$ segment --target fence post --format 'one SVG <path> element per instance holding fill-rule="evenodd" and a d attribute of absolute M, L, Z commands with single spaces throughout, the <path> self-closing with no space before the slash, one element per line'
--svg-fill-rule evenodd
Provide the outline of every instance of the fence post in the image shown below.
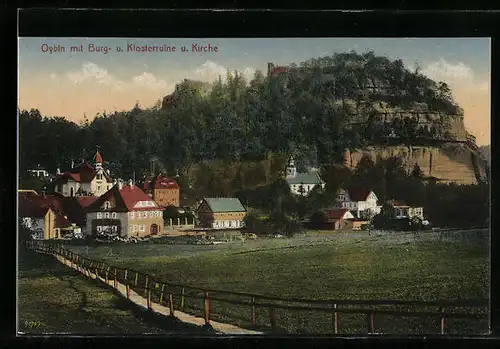
<path fill-rule="evenodd" d="M 171 292 L 169 295 L 169 301 L 170 315 L 173 316 L 174 316 L 174 310 L 173 295 Z"/>
<path fill-rule="evenodd" d="M 125 269 L 124 276 L 124 280 L 127 281 L 129 281 L 127 279 L 128 269 Z"/>
<path fill-rule="evenodd" d="M 126 293 L 127 299 L 130 299 L 130 287 L 128 283 L 126 283 Z"/>
<path fill-rule="evenodd" d="M 185 290 L 184 287 L 182 287 L 181 292 L 181 304 L 180 306 L 181 310 L 184 310 L 184 305 L 185 299 L 184 294 Z"/>
<path fill-rule="evenodd" d="M 165 284 L 162 284 L 160 297 L 159 302 L 160 306 L 162 304 L 164 295 Z"/>
<path fill-rule="evenodd" d="M 209 324 L 210 305 L 210 301 L 208 292 L 205 292 L 204 304 L 205 322 L 207 324 Z"/>
<path fill-rule="evenodd" d="M 138 282 L 138 272 L 136 272 L 135 281 L 135 286 L 137 286 Z"/>
<path fill-rule="evenodd" d="M 115 273 L 114 284 L 115 289 L 119 288 L 118 287 L 117 271 L 117 269 L 115 266 L 114 273 Z"/>
<path fill-rule="evenodd" d="M 337 304 L 333 304 L 334 311 L 333 316 L 333 320 L 334 334 L 338 334 L 339 326 L 339 315 L 337 311 Z"/>
<path fill-rule="evenodd" d="M 374 332 L 374 313 L 373 311 L 368 314 L 369 318 L 369 324 L 370 330 L 370 334 L 374 334 L 375 330 Z"/>
<path fill-rule="evenodd" d="M 252 325 L 256 325 L 256 313 L 255 302 L 255 298 L 253 295 L 251 298 L 252 307 L 251 312 L 252 310 Z"/>
<path fill-rule="evenodd" d="M 441 306 L 440 310 L 442 314 L 441 319 L 441 334 L 443 335 L 444 333 L 445 321 L 444 308 L 442 307 Z"/>
<path fill-rule="evenodd" d="M 147 306 L 148 310 L 151 310 L 152 309 L 151 304 L 151 288 L 147 288 Z"/>
<path fill-rule="evenodd" d="M 147 292 L 148 288 L 148 283 L 149 279 L 147 274 L 146 276 L 145 285 L 145 292 Z"/>
<path fill-rule="evenodd" d="M 269 309 L 270 313 L 270 320 L 272 332 L 276 330 L 276 316 L 274 307 Z"/>

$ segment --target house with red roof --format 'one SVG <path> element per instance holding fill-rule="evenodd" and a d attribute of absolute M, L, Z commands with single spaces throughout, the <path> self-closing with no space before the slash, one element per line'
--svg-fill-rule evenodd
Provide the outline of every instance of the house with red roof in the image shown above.
<path fill-rule="evenodd" d="M 333 230 L 345 229 L 349 229 L 352 225 L 351 221 L 355 219 L 354 215 L 346 208 L 333 208 L 325 210 L 327 219 L 329 223 L 333 223 Z"/>
<path fill-rule="evenodd" d="M 143 191 L 151 197 L 156 203 L 162 207 L 172 206 L 179 207 L 180 192 L 180 188 L 178 184 L 174 179 L 160 173 L 155 176 L 147 177 L 142 185 Z"/>
<path fill-rule="evenodd" d="M 347 209 L 354 212 L 356 218 L 370 218 L 377 214 L 379 214 L 381 210 L 381 206 L 378 205 L 378 199 L 375 193 L 370 188 L 352 188 L 350 189 L 340 189 L 337 194 L 336 201 L 339 208 Z"/>
<path fill-rule="evenodd" d="M 163 233 L 164 229 L 163 210 L 153 199 L 131 181 L 126 186 L 120 181 L 108 191 L 87 206 L 86 211 L 86 219 L 85 234 L 93 236 L 104 235 L 125 237 L 155 235 Z"/>
<path fill-rule="evenodd" d="M 62 212 L 62 208 L 61 204 L 57 198 L 39 195 L 35 192 L 30 192 L 20 191 L 18 197 L 18 215 L 22 226 L 31 231 L 32 237 L 36 239 L 60 239 L 65 231 L 73 232 L 76 226 L 68 221 L 67 217 Z"/>
<path fill-rule="evenodd" d="M 113 182 L 109 170 L 106 171 L 103 167 L 104 160 L 98 150 L 95 156 L 95 163 L 93 165 L 86 161 L 83 161 L 79 164 L 75 166 L 70 170 L 60 174 L 59 168 L 54 181 L 55 186 L 54 191 L 66 197 L 80 196 L 84 195 L 99 196 L 103 194 L 113 186 Z"/>

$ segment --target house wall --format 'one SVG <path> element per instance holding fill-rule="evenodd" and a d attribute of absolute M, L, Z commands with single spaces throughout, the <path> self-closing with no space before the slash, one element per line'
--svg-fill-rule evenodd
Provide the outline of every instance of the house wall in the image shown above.
<path fill-rule="evenodd" d="M 165 189 L 155 189 L 153 192 L 153 200 L 159 205 L 164 207 L 169 206 L 174 206 L 178 207 L 179 205 L 179 200 L 180 192 L 179 188 L 167 188 Z"/>
<path fill-rule="evenodd" d="M 123 236 L 127 236 L 128 222 L 128 216 L 126 212 L 107 212 L 109 215 L 108 219 L 104 214 L 105 212 L 90 212 L 86 214 L 86 222 L 85 229 L 83 229 L 83 234 L 88 236 L 92 236 L 98 233 L 98 226 L 107 226 L 111 227 L 113 226 L 117 226 L 116 231 L 117 235 Z M 101 218 L 98 218 L 98 213 L 100 213 Z M 112 215 L 115 213 L 116 216 Z M 113 228 L 106 228 L 109 229 Z"/>
<path fill-rule="evenodd" d="M 127 236 L 146 236 L 152 234 L 151 226 L 156 223 L 157 227 L 157 234 L 162 234 L 164 231 L 164 227 L 163 212 L 160 210 L 153 210 L 149 211 L 133 211 L 128 213 L 128 221 Z"/>
<path fill-rule="evenodd" d="M 96 196 L 100 196 L 107 192 L 112 186 L 112 182 L 108 182 L 105 177 L 104 170 L 99 170 L 96 175 L 89 184 L 89 188 L 91 193 Z M 102 179 L 98 180 L 97 178 L 99 174 L 102 175 Z"/>
<path fill-rule="evenodd" d="M 72 180 L 68 180 L 68 182 L 63 184 L 62 185 L 60 191 L 57 192 L 59 193 L 66 197 L 71 196 L 71 187 L 73 190 L 73 196 L 77 194 L 76 193 L 80 187 L 80 183 L 76 182 Z"/>
<path fill-rule="evenodd" d="M 301 184 L 291 184 L 290 186 L 290 190 L 292 194 L 299 195 L 301 195 L 300 188 Z M 303 184 L 304 191 L 303 195 L 308 195 L 313 189 L 316 185 L 317 184 Z"/>

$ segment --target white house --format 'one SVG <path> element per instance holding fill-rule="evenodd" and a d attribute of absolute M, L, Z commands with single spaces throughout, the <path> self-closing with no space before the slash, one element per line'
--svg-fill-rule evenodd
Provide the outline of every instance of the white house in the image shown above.
<path fill-rule="evenodd" d="M 95 196 L 100 196 L 107 192 L 114 184 L 108 171 L 103 170 L 103 159 L 98 150 L 95 157 L 95 167 L 85 161 L 72 168 L 69 172 L 61 173 L 58 171 L 54 184 L 55 184 L 55 192 L 67 197 L 70 196 L 86 196 L 90 195 Z"/>
<path fill-rule="evenodd" d="M 325 184 L 322 180 L 319 175 L 317 171 L 312 171 L 304 173 L 297 172 L 293 157 L 290 157 L 290 160 L 286 169 L 286 174 L 285 179 L 290 187 L 291 194 L 306 196 L 317 186 L 324 188 Z"/>
<path fill-rule="evenodd" d="M 372 190 L 364 188 L 357 188 L 346 190 L 341 188 L 337 194 L 336 202 L 338 207 L 347 209 L 351 211 L 356 213 L 356 218 L 370 218 L 377 214 L 379 214 L 381 210 L 381 206 L 378 205 L 378 199 L 376 195 Z"/>
<path fill-rule="evenodd" d="M 389 200 L 391 201 L 386 202 L 394 208 L 395 218 L 399 219 L 408 218 L 412 218 L 417 217 L 422 220 L 424 220 L 423 211 L 423 207 L 412 207 L 402 202 L 394 200 Z"/>

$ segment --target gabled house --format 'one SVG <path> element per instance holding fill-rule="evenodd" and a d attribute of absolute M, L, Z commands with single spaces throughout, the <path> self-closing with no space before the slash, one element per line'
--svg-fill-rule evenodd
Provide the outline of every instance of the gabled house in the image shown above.
<path fill-rule="evenodd" d="M 423 207 L 414 207 L 407 205 L 403 202 L 395 200 L 390 200 L 386 202 L 393 208 L 395 216 L 396 219 L 400 219 L 407 218 L 411 219 L 415 217 L 419 218 L 420 220 L 424 220 L 423 211 Z"/>
<path fill-rule="evenodd" d="M 286 168 L 286 172 L 285 179 L 289 186 L 292 194 L 304 196 L 308 195 L 315 187 L 319 187 L 323 189 L 325 186 L 325 184 L 320 177 L 318 172 L 312 171 L 304 173 L 298 172 L 294 162 L 294 160 L 291 156 L 288 165 Z"/>
<path fill-rule="evenodd" d="M 378 199 L 375 193 L 371 189 L 365 188 L 353 188 L 348 190 L 340 189 L 337 194 L 336 201 L 338 207 L 350 210 L 356 213 L 355 214 L 356 218 L 370 218 L 377 214 L 381 212 L 381 206 L 378 205 Z"/>
<path fill-rule="evenodd" d="M 109 172 L 103 168 L 103 159 L 98 150 L 95 156 L 95 162 L 94 166 L 85 161 L 75 166 L 68 172 L 60 173 L 59 169 L 54 180 L 55 192 L 67 197 L 80 196 L 89 196 L 87 195 L 99 196 L 103 194 L 113 186 L 113 182 Z"/>
<path fill-rule="evenodd" d="M 149 195 L 157 204 L 163 207 L 172 206 L 179 207 L 180 188 L 177 182 L 172 178 L 166 176 L 160 173 L 155 176 L 146 178 L 142 187 L 145 193 Z"/>
<path fill-rule="evenodd" d="M 61 230 L 74 230 L 76 227 L 68 221 L 66 217 L 61 213 L 61 209 L 58 201 L 44 196 L 31 193 L 26 194 L 22 192 L 18 195 L 19 200 L 18 215 L 20 219 L 20 223 L 31 232 L 33 238 L 38 239 L 61 239 Z"/>
<path fill-rule="evenodd" d="M 332 208 L 325 211 L 328 221 L 329 222 L 333 223 L 334 230 L 345 229 L 349 229 L 352 225 L 351 221 L 355 219 L 354 215 L 346 208 Z"/>
<path fill-rule="evenodd" d="M 119 236 L 123 237 L 155 235 L 163 233 L 164 229 L 163 212 L 163 208 L 161 207 L 137 186 L 130 181 L 127 186 L 119 182 L 87 207 L 85 234 L 95 236 L 104 235 Z"/>
<path fill-rule="evenodd" d="M 238 198 L 204 198 L 201 203 L 198 209 L 198 214 L 200 226 L 206 228 L 218 229 L 231 228 L 240 228 L 244 226 L 243 221 L 246 215 L 246 210 Z"/>

